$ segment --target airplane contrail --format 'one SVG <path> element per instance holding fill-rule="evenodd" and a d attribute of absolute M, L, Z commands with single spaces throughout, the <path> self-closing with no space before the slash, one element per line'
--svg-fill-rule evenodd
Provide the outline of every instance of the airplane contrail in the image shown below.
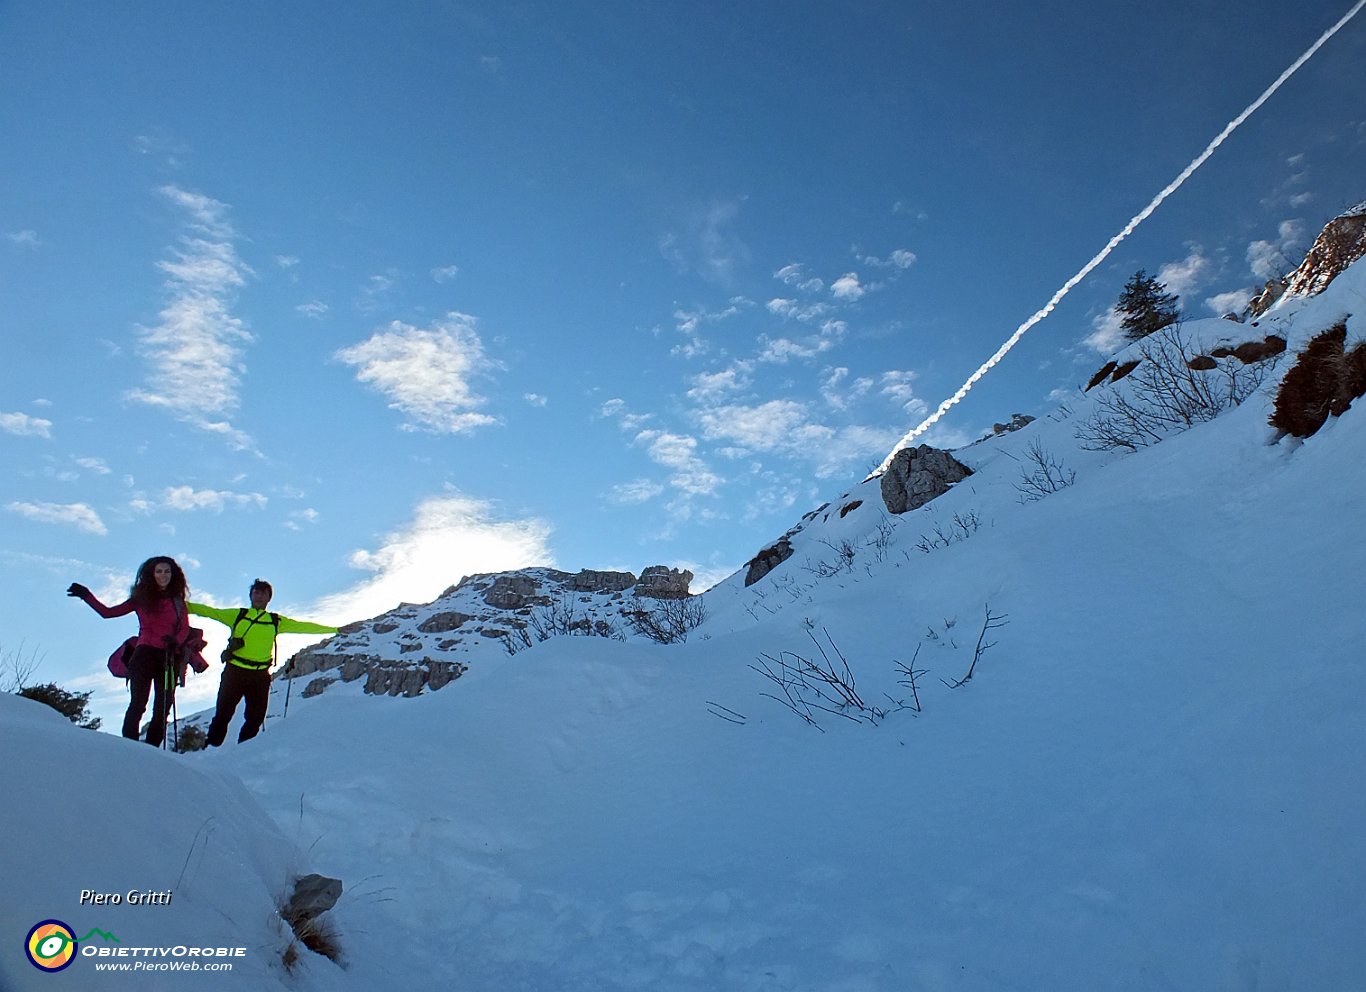
<path fill-rule="evenodd" d="M 1031 328 L 1051 313 L 1060 301 L 1142 223 L 1206 161 L 1231 133 L 1258 109 L 1304 64 L 1366 5 L 1366 0 L 1359 1 L 1335 24 L 1326 31 L 1267 88 L 1261 95 L 1226 126 L 1188 166 L 1118 233 L 1110 239 L 1103 249 L 1061 287 L 1044 306 L 1018 327 L 1014 332 L 983 365 L 978 368 L 952 396 L 942 402 L 936 411 L 894 445 L 879 467 L 867 476 L 866 481 L 881 475 L 886 471 L 896 454 L 937 421 L 953 406 L 963 399 L 975 384 L 1002 359 Z"/>

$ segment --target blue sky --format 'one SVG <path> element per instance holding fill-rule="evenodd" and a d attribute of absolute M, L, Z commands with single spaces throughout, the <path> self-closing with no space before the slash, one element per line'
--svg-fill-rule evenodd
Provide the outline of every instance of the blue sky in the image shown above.
<path fill-rule="evenodd" d="M 341 623 L 437 594 L 464 574 L 535 563 L 635 570 L 657 562 L 692 568 L 702 586 L 737 567 L 805 512 L 869 470 L 1351 6 L 1335 3 L 986 4 L 406 3 L 6 3 L 0 8 L 0 319 L 7 360 L 0 364 L 0 652 L 42 655 L 39 678 L 104 686 L 94 669 L 123 634 L 61 594 L 76 579 L 114 600 L 147 555 L 176 555 L 200 598 L 237 603 L 257 574 L 274 581 L 281 611 Z M 1366 194 L 1366 17 L 1338 34 L 923 439 L 946 446 L 968 442 L 1016 412 L 1039 414 L 1087 379 L 1114 340 L 1107 311 L 1137 268 L 1160 273 L 1192 316 L 1235 308 L 1275 269 L 1293 267 L 1324 222 Z"/>

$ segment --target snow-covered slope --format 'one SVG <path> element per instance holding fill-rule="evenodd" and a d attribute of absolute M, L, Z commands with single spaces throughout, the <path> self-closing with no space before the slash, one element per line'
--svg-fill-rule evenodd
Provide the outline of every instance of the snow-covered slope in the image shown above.
<path fill-rule="evenodd" d="M 1366 473 L 1366 402 L 1307 439 L 1271 442 L 1269 384 L 1223 416 L 1133 453 L 1085 450 L 1075 433 L 1106 391 L 1133 388 L 1123 380 L 1076 398 L 1027 427 L 956 452 L 975 473 L 926 507 L 893 518 L 883 511 L 876 481 L 849 488 L 792 531 L 793 557 L 752 586 L 739 573 L 705 595 L 709 619 L 681 646 L 566 636 L 484 658 L 451 687 L 411 699 L 365 696 L 358 681 L 302 697 L 251 744 L 174 758 L 50 722 L 6 772 L 5 789 L 33 796 L 20 820 L 0 812 L 9 836 L 52 838 L 73 864 L 51 885 L 34 858 L 7 864 L 7 928 L 69 913 L 78 929 L 110 920 L 77 908 L 70 887 L 88 865 L 112 888 L 141 887 L 145 863 L 97 850 L 70 789 L 52 801 L 37 766 L 43 753 L 101 761 L 100 814 L 121 820 L 161 802 L 176 875 L 216 798 L 179 798 L 194 783 L 238 780 L 277 823 L 223 831 L 241 841 L 242 882 L 215 902 L 220 931 L 269 954 L 268 897 L 281 865 L 256 866 L 259 850 L 298 844 L 313 869 L 344 879 L 348 888 L 333 912 L 347 968 L 313 958 L 306 981 L 335 975 L 365 989 L 709 990 L 1348 990 L 1366 974 L 1366 851 L 1357 840 L 1366 822 L 1366 617 L 1358 600 L 1366 559 L 1359 504 Z M 1361 307 L 1366 270 L 1359 262 L 1315 298 L 1283 300 L 1255 329 L 1288 339 L 1282 373 L 1302 343 Z M 769 678 L 801 667 L 820 662 L 865 705 L 797 714 L 812 690 Z M 1017 489 L 1033 444 L 1075 473 L 1075 483 L 1036 501 Z M 178 896 L 156 920 L 169 938 L 203 923 Z M 0 709 L 6 741 L 34 733 L 11 705 Z M 60 984 L 10 956 L 4 966 L 41 988 Z M 1241 332 L 1227 322 L 1189 323 L 1202 340 Z M 262 987 L 236 974 L 213 976 L 215 988 Z M 1363 337 L 1361 317 L 1349 316 L 1349 341 Z"/>
<path fill-rule="evenodd" d="M 46 705 L 0 693 L 0 805 L 0 830 L 6 844 L 0 874 L 0 989 L 7 991 L 64 989 L 182 989 L 215 985 L 245 989 L 338 989 L 335 965 L 320 976 L 312 961 L 302 960 L 288 976 L 281 962 L 294 937 L 275 910 L 291 893 L 293 880 L 311 869 L 296 832 L 267 815 L 236 775 L 109 735 L 79 730 Z M 63 970 L 47 973 L 28 963 L 22 947 L 31 928 L 49 919 L 65 923 L 78 943 L 76 958 Z M 194 966 L 230 964 L 231 972 L 210 974 Z M 121 971 L 96 970 L 97 964 L 127 966 Z"/>

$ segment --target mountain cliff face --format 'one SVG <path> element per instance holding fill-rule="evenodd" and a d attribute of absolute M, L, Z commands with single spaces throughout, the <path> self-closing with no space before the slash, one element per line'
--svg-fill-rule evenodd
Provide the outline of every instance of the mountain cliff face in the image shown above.
<path fill-rule="evenodd" d="M 1328 223 L 1316 239 L 1300 266 L 1286 278 L 1269 280 L 1262 293 L 1251 302 L 1248 312 L 1255 317 L 1265 312 L 1283 296 L 1311 296 L 1319 294 L 1342 272 L 1351 264 L 1366 255 L 1366 200 L 1346 210 Z"/>
<path fill-rule="evenodd" d="M 627 638 L 631 631 L 630 615 L 651 608 L 660 601 L 688 598 L 692 573 L 660 565 L 646 568 L 639 577 L 630 572 L 585 570 L 572 573 L 546 568 L 469 575 L 429 604 L 404 604 L 380 616 L 346 626 L 339 634 L 297 653 L 291 660 L 295 677 L 322 674 L 310 681 L 304 693 L 314 696 L 336 681 L 350 682 L 364 677 L 366 693 L 414 696 L 426 689 L 438 690 L 464 673 L 475 659 L 506 656 L 547 637 L 562 634 Z"/>

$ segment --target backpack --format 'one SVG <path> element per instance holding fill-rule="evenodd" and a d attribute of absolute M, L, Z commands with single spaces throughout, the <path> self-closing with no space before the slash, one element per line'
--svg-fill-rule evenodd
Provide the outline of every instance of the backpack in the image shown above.
<path fill-rule="evenodd" d="M 124 680 L 129 679 L 128 662 L 137 644 L 138 636 L 134 635 L 126 639 L 109 657 L 107 663 L 108 669 L 113 676 Z"/>

